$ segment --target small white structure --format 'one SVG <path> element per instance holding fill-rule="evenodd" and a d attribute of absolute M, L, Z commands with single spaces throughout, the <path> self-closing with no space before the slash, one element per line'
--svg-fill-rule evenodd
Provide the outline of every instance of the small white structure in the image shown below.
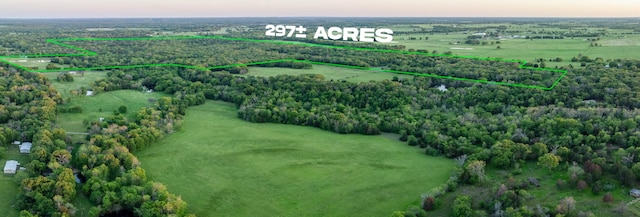
<path fill-rule="evenodd" d="M 443 92 L 446 92 L 447 90 L 446 86 L 444 85 L 440 85 L 437 89 Z"/>
<path fill-rule="evenodd" d="M 636 188 L 632 189 L 629 192 L 630 196 L 631 196 L 635 198 L 640 198 L 640 190 L 638 189 L 634 189 Z"/>
<path fill-rule="evenodd" d="M 19 141 L 15 141 L 11 144 L 15 145 L 19 145 L 22 143 Z"/>
<path fill-rule="evenodd" d="M 15 174 L 19 164 L 18 161 L 12 160 L 10 160 L 6 162 L 4 169 L 4 173 L 7 174 Z"/>
<path fill-rule="evenodd" d="M 25 142 L 20 145 L 20 153 L 28 153 L 26 154 L 30 153 L 30 148 L 31 150 L 32 143 L 28 142 Z"/>
<path fill-rule="evenodd" d="M 78 72 L 75 71 L 69 71 L 69 74 L 74 75 Z"/>
<path fill-rule="evenodd" d="M 93 95 L 93 91 L 86 91 L 86 96 L 92 96 Z"/>

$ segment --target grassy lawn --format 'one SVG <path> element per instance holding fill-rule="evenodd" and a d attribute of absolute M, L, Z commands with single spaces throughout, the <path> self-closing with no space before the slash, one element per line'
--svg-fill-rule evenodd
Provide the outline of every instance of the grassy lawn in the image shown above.
<path fill-rule="evenodd" d="M 139 109 L 149 105 L 149 98 L 157 99 L 166 95 L 163 93 L 153 92 L 149 93 L 140 91 L 130 90 L 120 90 L 116 91 L 105 92 L 92 96 L 83 96 L 72 98 L 72 100 L 65 105 L 60 105 L 71 107 L 80 105 L 82 108 L 82 113 L 60 113 L 58 116 L 58 124 L 67 131 L 72 132 L 86 132 L 86 127 L 83 123 L 83 120 L 94 121 L 102 117 L 106 117 L 110 115 L 121 106 L 124 105 L 128 107 L 128 111 L 125 115 L 128 119 L 132 120 Z"/>
<path fill-rule="evenodd" d="M 16 202 L 16 198 L 21 191 L 19 186 L 14 180 L 14 175 L 7 175 L 3 173 L 0 177 L 0 212 L 2 216 L 19 216 L 19 210 L 18 210 L 12 206 Z M 7 160 L 16 160 L 22 165 L 26 164 L 30 159 L 28 154 L 23 154 L 19 153 L 19 147 L 16 145 L 8 145 L 8 148 L 4 156 L 5 157 L 0 158 L 0 164 L 3 169 Z"/>
<path fill-rule="evenodd" d="M 71 92 L 73 90 L 78 90 L 82 87 L 90 88 L 91 84 L 95 81 L 102 79 L 107 78 L 107 71 L 86 71 L 84 76 L 76 75 L 74 77 L 74 82 L 60 82 L 56 80 L 56 79 L 59 74 L 58 72 L 47 73 L 43 73 L 51 82 L 51 84 L 62 96 L 66 101 L 70 97 L 72 97 Z"/>
<path fill-rule="evenodd" d="M 297 69 L 273 67 L 249 67 L 249 72 L 243 76 L 251 75 L 256 76 L 264 76 L 264 77 L 280 75 L 318 74 L 322 74 L 326 80 L 344 80 L 354 82 L 368 82 L 372 80 L 378 81 L 385 80 L 391 80 L 395 76 L 400 78 L 411 79 L 413 76 L 401 75 L 379 71 L 371 70 L 365 70 L 331 66 L 319 65 L 313 65 L 313 69 Z"/>
<path fill-rule="evenodd" d="M 446 181 L 453 166 L 452 160 L 426 156 L 422 151 L 390 138 L 382 136 L 342 135 L 310 127 L 276 124 L 261 124 L 245 122 L 236 117 L 236 110 L 232 104 L 209 100 L 205 105 L 189 108 L 182 129 L 151 147 L 136 153 L 147 173 L 153 180 L 166 184 L 170 192 L 180 195 L 189 205 L 189 211 L 201 217 L 214 216 L 359 216 L 389 216 L 394 210 L 404 210 L 408 205 L 419 202 L 420 194 Z"/>

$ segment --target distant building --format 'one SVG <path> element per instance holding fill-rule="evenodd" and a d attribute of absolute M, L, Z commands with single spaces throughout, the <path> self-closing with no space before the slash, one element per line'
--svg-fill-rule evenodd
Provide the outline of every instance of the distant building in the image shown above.
<path fill-rule="evenodd" d="M 26 154 L 30 153 L 30 150 L 32 146 L 32 143 L 28 142 L 25 142 L 20 145 L 20 153 L 28 153 Z"/>
<path fill-rule="evenodd" d="M 18 161 L 13 160 L 9 160 L 8 162 L 7 160 L 4 169 L 4 173 L 7 174 L 15 174 L 17 169 L 18 169 L 19 164 Z"/>
<path fill-rule="evenodd" d="M 440 85 L 437 89 L 443 92 L 444 92 L 448 91 L 445 85 Z"/>
<path fill-rule="evenodd" d="M 11 144 L 15 145 L 19 145 L 22 143 L 19 141 L 15 141 Z"/>
<path fill-rule="evenodd" d="M 86 96 L 92 96 L 93 95 L 93 91 L 86 91 Z"/>
<path fill-rule="evenodd" d="M 629 192 L 630 196 L 634 197 L 635 198 L 639 198 L 640 196 L 640 190 L 638 189 L 634 189 L 636 188 L 632 189 Z"/>

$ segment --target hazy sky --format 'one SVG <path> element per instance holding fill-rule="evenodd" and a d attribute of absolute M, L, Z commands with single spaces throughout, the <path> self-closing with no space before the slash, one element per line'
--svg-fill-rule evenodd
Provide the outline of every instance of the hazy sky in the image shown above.
<path fill-rule="evenodd" d="M 296 16 L 383 17 L 640 17 L 640 0 L 0 0 L 0 18 L 50 18 L 121 17 L 279 17 Z"/>

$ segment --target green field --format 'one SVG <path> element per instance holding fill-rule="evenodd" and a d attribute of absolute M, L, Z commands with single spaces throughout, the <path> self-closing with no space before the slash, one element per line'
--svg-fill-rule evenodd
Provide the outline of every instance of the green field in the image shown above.
<path fill-rule="evenodd" d="M 13 206 L 16 201 L 16 199 L 20 192 L 21 191 L 19 186 L 14 180 L 14 175 L 7 175 L 3 173 L 0 177 L 0 210 L 1 216 L 19 216 L 19 211 Z M 7 145 L 8 149 L 3 157 L 0 157 L 0 164 L 3 168 L 7 160 L 16 160 L 22 165 L 28 163 L 30 158 L 28 154 L 23 154 L 19 153 L 18 145 L 11 145 Z"/>
<path fill-rule="evenodd" d="M 121 106 L 124 105 L 128 107 L 128 111 L 125 115 L 129 120 L 133 120 L 138 110 L 150 105 L 149 99 L 157 99 L 166 95 L 163 93 L 153 92 L 149 93 L 140 91 L 130 90 L 121 90 L 117 91 L 104 92 L 93 96 L 82 96 L 74 98 L 65 105 L 61 106 L 64 107 L 82 106 L 82 113 L 60 113 L 58 116 L 58 124 L 67 131 L 72 132 L 86 132 L 86 127 L 83 123 L 84 120 L 91 121 L 95 121 L 109 116 L 110 115 Z"/>
<path fill-rule="evenodd" d="M 445 182 L 453 166 L 452 160 L 426 156 L 421 150 L 384 136 L 342 135 L 310 127 L 276 124 L 261 124 L 245 122 L 236 117 L 236 110 L 232 104 L 214 101 L 209 101 L 204 105 L 189 108 L 181 131 L 169 136 L 153 146 L 136 153 L 147 173 L 153 180 L 166 184 L 170 192 L 181 196 L 189 205 L 189 211 L 201 217 L 214 216 L 359 216 L 367 217 L 388 216 L 395 210 L 404 210 L 408 205 L 419 202 L 420 194 Z"/>
<path fill-rule="evenodd" d="M 36 67 L 40 70 L 45 70 L 47 65 L 51 63 L 52 62 L 45 62 L 52 60 L 49 58 L 6 58 L 5 60 L 11 63 L 17 64 L 24 67 Z M 61 68 L 69 67 L 69 65 L 65 65 L 57 64 L 54 63 L 55 66 Z"/>
<path fill-rule="evenodd" d="M 371 80 L 377 81 L 386 80 L 390 80 L 395 76 L 401 78 L 408 79 L 412 77 L 408 75 L 402 75 L 379 71 L 373 70 L 365 70 L 331 66 L 319 65 L 313 65 L 313 69 L 297 69 L 273 67 L 248 67 L 249 72 L 242 76 L 249 76 L 249 75 L 266 77 L 280 75 L 289 75 L 312 74 L 322 74 L 326 80 L 344 80 L 354 82 L 368 82 Z"/>
<path fill-rule="evenodd" d="M 72 96 L 71 93 L 72 90 L 79 90 L 81 87 L 90 88 L 90 84 L 97 80 L 103 79 L 107 77 L 107 72 L 103 71 L 85 71 L 84 76 L 78 75 L 74 75 L 74 82 L 59 82 L 56 78 L 60 74 L 56 72 L 48 73 L 43 73 L 51 82 L 53 86 L 62 96 L 65 100 Z"/>
<path fill-rule="evenodd" d="M 446 33 L 394 34 L 394 41 L 411 49 L 425 49 L 431 52 L 435 50 L 441 53 L 449 51 L 456 55 L 499 58 L 520 59 L 532 62 L 537 58 L 552 59 L 560 56 L 564 62 L 546 62 L 547 67 L 562 66 L 570 64 L 578 67 L 580 63 L 570 62 L 571 58 L 581 54 L 592 58 L 600 57 L 604 59 L 640 59 L 640 52 L 636 52 L 640 47 L 640 34 L 621 34 L 629 31 L 613 29 L 607 29 L 608 34 L 600 37 L 595 43 L 603 45 L 596 47 L 590 46 L 591 42 L 586 40 L 596 37 L 567 37 L 563 39 L 538 39 L 510 38 L 514 35 L 529 36 L 537 36 L 546 34 L 538 34 L 537 31 L 549 31 L 566 32 L 566 29 L 548 28 L 531 25 L 521 25 L 493 23 L 489 24 L 465 24 L 464 26 L 472 28 L 483 27 L 489 25 L 493 26 L 502 25 L 508 26 L 507 31 L 522 31 L 518 33 L 511 33 L 501 34 L 502 39 L 485 39 L 488 45 L 472 45 L 464 43 L 466 39 L 473 31 L 466 33 L 462 31 Z M 419 29 L 406 24 L 387 27 L 397 31 L 410 31 Z M 449 24 L 424 24 L 419 26 L 428 30 L 432 29 L 434 25 L 451 25 Z M 486 28 L 487 33 L 496 29 Z M 409 37 L 415 37 L 419 40 L 409 40 Z M 500 44 L 490 44 L 495 41 L 500 41 Z M 597 29 L 588 29 L 592 32 L 597 32 Z"/>

